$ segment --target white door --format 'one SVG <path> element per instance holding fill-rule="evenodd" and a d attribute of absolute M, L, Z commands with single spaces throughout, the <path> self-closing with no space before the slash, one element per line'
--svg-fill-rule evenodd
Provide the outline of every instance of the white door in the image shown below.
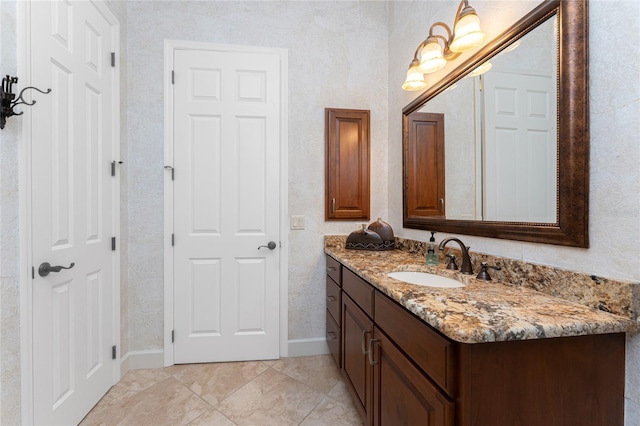
<path fill-rule="evenodd" d="M 117 254 L 112 249 L 116 217 L 114 199 L 117 189 L 110 165 L 118 145 L 114 143 L 113 112 L 115 68 L 111 68 L 112 28 L 93 2 L 32 2 L 30 10 L 31 46 L 31 81 L 36 87 L 53 89 L 49 95 L 36 94 L 37 104 L 28 111 L 32 121 L 31 174 L 31 224 L 33 273 L 33 399 L 35 424 L 77 424 L 113 384 L 117 360 L 112 360 L 112 347 L 117 342 L 114 327 L 114 297 Z M 73 267 L 41 276 L 39 269 L 45 262 L 53 266 Z"/>
<path fill-rule="evenodd" d="M 484 81 L 485 121 L 484 169 L 485 179 L 485 220 L 556 223 L 557 174 L 556 155 L 557 148 L 555 76 L 527 75 L 493 70 L 482 76 Z"/>
<path fill-rule="evenodd" d="M 173 136 L 174 186 L 174 363 L 183 363 L 271 359 L 279 357 L 279 330 L 280 194 L 280 58 L 274 54 L 184 50 L 176 50 L 174 56 L 174 132 Z"/>

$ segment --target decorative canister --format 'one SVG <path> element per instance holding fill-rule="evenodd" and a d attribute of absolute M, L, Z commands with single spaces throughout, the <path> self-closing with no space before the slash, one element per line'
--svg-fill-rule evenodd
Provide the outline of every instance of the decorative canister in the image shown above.
<path fill-rule="evenodd" d="M 395 246 L 395 239 L 392 227 L 388 223 L 384 221 L 379 217 L 375 222 L 371 223 L 368 227 L 368 229 L 375 232 L 379 234 L 385 244 L 385 248 L 382 250 L 392 250 Z"/>
<path fill-rule="evenodd" d="M 383 240 L 377 233 L 366 228 L 366 224 L 363 224 L 361 229 L 358 230 L 351 233 L 347 238 L 345 247 L 348 249 L 363 250 L 380 250 L 378 247 L 384 244 Z"/>

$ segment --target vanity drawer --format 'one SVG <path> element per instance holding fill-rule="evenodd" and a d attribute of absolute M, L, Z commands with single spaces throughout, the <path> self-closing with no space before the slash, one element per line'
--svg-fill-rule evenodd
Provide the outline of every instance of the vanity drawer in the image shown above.
<path fill-rule="evenodd" d="M 342 324 L 341 323 L 340 317 L 341 309 L 341 291 L 339 286 L 328 276 L 326 278 L 326 295 L 327 299 L 326 304 L 327 309 L 331 314 L 338 325 Z"/>
<path fill-rule="evenodd" d="M 343 280 L 342 285 L 343 289 L 353 300 L 368 316 L 373 318 L 374 310 L 374 287 L 372 286 L 347 268 L 344 268 L 342 276 Z"/>
<path fill-rule="evenodd" d="M 340 328 L 335 321 L 332 315 L 327 309 L 326 316 L 326 337 L 330 352 L 334 358 L 338 367 L 341 368 L 340 360 L 341 358 L 340 354 L 341 348 L 340 346 L 341 332 Z"/>
<path fill-rule="evenodd" d="M 450 395 L 454 395 L 455 377 L 454 362 L 455 364 L 454 344 L 417 318 L 395 302 L 379 292 L 375 292 L 375 322 L 387 335 L 391 336 L 397 345 L 437 384 Z"/>
<path fill-rule="evenodd" d="M 332 278 L 334 282 L 340 286 L 342 282 L 341 281 L 341 273 L 342 265 L 338 261 L 327 255 L 326 258 L 326 272 L 328 276 Z"/>

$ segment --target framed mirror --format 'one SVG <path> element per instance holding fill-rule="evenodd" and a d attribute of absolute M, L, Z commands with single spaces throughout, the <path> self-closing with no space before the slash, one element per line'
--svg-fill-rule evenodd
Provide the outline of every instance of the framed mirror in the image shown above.
<path fill-rule="evenodd" d="M 544 2 L 418 97 L 403 109 L 403 226 L 409 228 L 588 248 L 589 143 L 588 64 L 588 19 L 587 2 L 555 0 Z M 489 71 L 479 76 L 471 76 L 474 71 L 488 64 L 493 65 Z"/>

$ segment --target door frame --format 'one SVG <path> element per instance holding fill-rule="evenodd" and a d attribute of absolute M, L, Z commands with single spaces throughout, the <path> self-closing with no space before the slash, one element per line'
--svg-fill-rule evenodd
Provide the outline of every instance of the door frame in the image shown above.
<path fill-rule="evenodd" d="M 223 52 L 255 53 L 277 55 L 280 59 L 280 163 L 280 240 L 279 325 L 279 345 L 281 357 L 288 355 L 288 161 L 288 49 L 176 40 L 164 40 L 164 166 L 173 166 L 173 112 L 174 106 L 172 76 L 174 52 L 178 50 L 199 50 Z M 174 364 L 172 333 L 174 329 L 174 308 L 173 249 L 171 244 L 173 229 L 173 212 L 174 196 L 171 174 L 165 171 L 164 176 L 164 312 L 164 366 L 170 366 Z"/>
<path fill-rule="evenodd" d="M 33 424 L 34 417 L 33 368 L 33 331 L 32 268 L 33 264 L 32 251 L 32 206 L 31 202 L 32 192 L 32 135 L 31 131 L 32 117 L 27 108 L 22 118 L 22 126 L 18 128 L 19 152 L 19 228 L 20 240 L 19 247 L 20 269 L 19 280 L 20 302 L 20 347 L 21 377 L 21 414 L 22 424 Z M 17 65 L 22 87 L 32 86 L 31 71 L 31 1 L 18 1 L 16 5 L 17 41 Z M 120 273 L 121 251 L 119 247 L 111 255 L 115 257 L 113 265 L 113 332 L 112 341 L 121 349 L 120 328 Z M 113 160 L 120 158 L 120 70 L 119 66 L 113 76 L 112 111 L 113 120 L 112 127 L 113 142 L 112 151 Z M 91 2 L 108 22 L 111 28 L 111 39 L 117 60 L 120 60 L 120 22 L 102 0 L 91 0 Z M 113 228 L 116 239 L 120 242 L 120 174 L 117 174 L 112 183 Z M 114 385 L 120 378 L 120 363 L 121 355 L 119 350 L 113 366 L 112 378 Z"/>

